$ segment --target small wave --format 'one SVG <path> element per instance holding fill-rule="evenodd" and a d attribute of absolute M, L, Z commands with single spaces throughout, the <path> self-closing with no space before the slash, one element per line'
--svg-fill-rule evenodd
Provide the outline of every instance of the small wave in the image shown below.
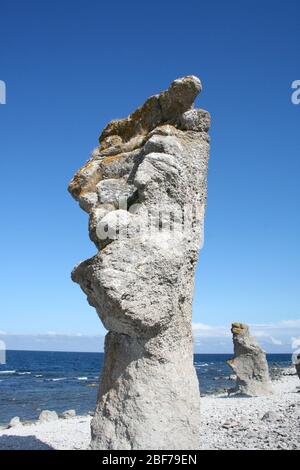
<path fill-rule="evenodd" d="M 80 381 L 88 380 L 88 378 L 86 377 L 77 377 L 77 380 L 82 380 Z"/>
<path fill-rule="evenodd" d="M 43 375 L 42 374 L 38 374 L 34 376 L 37 378 L 43 377 Z"/>
<path fill-rule="evenodd" d="M 3 375 L 8 375 L 15 374 L 16 372 L 16 370 L 8 370 L 4 371 L 0 371 L 0 374 Z"/>
<path fill-rule="evenodd" d="M 54 382 L 59 381 L 66 380 L 66 377 L 59 377 L 61 378 L 57 378 L 45 379 L 48 381 L 53 381 Z"/>
<path fill-rule="evenodd" d="M 196 362 L 195 366 L 196 368 L 199 367 L 207 367 L 210 365 L 206 363 L 202 363 L 198 364 Z"/>
<path fill-rule="evenodd" d="M 31 375 L 31 372 L 17 372 L 17 375 Z"/>

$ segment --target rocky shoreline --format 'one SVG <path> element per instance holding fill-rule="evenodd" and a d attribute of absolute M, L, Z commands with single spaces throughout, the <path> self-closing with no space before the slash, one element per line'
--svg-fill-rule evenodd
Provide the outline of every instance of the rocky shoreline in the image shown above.
<path fill-rule="evenodd" d="M 294 375 L 283 375 L 272 382 L 274 392 L 271 396 L 246 398 L 232 397 L 228 398 L 225 394 L 217 396 L 208 396 L 202 399 L 201 449 L 222 450 L 298 450 L 300 446 L 299 428 L 300 422 L 300 390 L 298 377 Z"/>
<path fill-rule="evenodd" d="M 295 450 L 300 448 L 299 426 L 300 422 L 300 393 L 299 380 L 293 369 L 276 370 L 273 382 L 274 394 L 264 397 L 229 397 L 225 394 L 206 396 L 201 399 L 201 427 L 199 448 L 211 450 L 240 450 L 244 449 L 279 450 Z M 43 411 L 42 418 L 33 423 L 17 423 L 9 429 L 0 429 L 0 450 L 48 450 L 52 449 L 63 450 L 73 450 L 88 449 L 90 442 L 90 426 L 91 416 L 75 416 L 69 409 L 66 414 L 59 416 L 55 413 L 50 415 Z"/>

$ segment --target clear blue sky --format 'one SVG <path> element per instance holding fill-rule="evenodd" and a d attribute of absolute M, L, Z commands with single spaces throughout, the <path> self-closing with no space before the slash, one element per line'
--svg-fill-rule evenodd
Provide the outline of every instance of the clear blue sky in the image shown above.
<path fill-rule="evenodd" d="M 95 312 L 88 306 L 84 294 L 70 279 L 70 271 L 77 262 L 94 254 L 96 250 L 88 238 L 87 217 L 66 192 L 69 180 L 97 144 L 97 138 L 104 125 L 113 118 L 126 116 L 150 95 L 166 88 L 173 79 L 188 74 L 199 75 L 205 88 L 196 104 L 209 110 L 212 116 L 212 139 L 205 244 L 197 271 L 193 321 L 220 326 L 234 319 L 259 323 L 299 318 L 300 224 L 299 219 L 300 133 L 300 106 L 291 104 L 291 82 L 299 78 L 300 6 L 299 0 L 189 1 L 132 1 L 0 0 L 0 78 L 7 83 L 7 104 L 0 106 L 1 204 L 1 269 L 0 330 L 18 333 L 40 333 L 49 331 L 95 333 L 103 331 Z"/>

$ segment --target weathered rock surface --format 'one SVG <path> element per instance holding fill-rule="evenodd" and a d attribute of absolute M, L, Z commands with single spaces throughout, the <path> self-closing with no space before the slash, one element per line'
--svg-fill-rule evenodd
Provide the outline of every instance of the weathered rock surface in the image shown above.
<path fill-rule="evenodd" d="M 67 410 L 61 413 L 60 417 L 64 419 L 74 418 L 76 415 L 76 411 L 73 409 L 69 409 L 71 410 Z"/>
<path fill-rule="evenodd" d="M 295 359 L 295 365 L 296 371 L 298 375 L 299 379 L 300 379 L 300 354 L 298 354 Z"/>
<path fill-rule="evenodd" d="M 19 417 L 17 416 L 13 418 L 12 418 L 9 423 L 8 428 L 11 428 L 22 425 L 22 423 Z"/>
<path fill-rule="evenodd" d="M 200 400 L 198 383 L 193 364 L 193 348 L 191 318 L 195 269 L 202 240 L 203 223 L 206 198 L 206 182 L 209 153 L 209 115 L 206 111 L 193 109 L 193 103 L 201 88 L 200 80 L 192 75 L 174 81 L 168 90 L 152 97 L 127 118 L 110 122 L 100 136 L 100 144 L 84 167 L 79 170 L 70 183 L 69 190 L 81 207 L 90 214 L 89 229 L 91 239 L 100 251 L 94 257 L 79 264 L 72 273 L 72 279 L 80 285 L 108 331 L 105 343 L 105 359 L 95 415 L 92 421 L 92 449 L 195 449 L 199 446 Z"/>
<path fill-rule="evenodd" d="M 38 420 L 40 422 L 48 422 L 53 421 L 58 419 L 58 415 L 55 411 L 43 410 L 40 414 Z"/>
<path fill-rule="evenodd" d="M 283 371 L 279 369 L 281 377 L 282 376 L 292 376 L 297 375 L 297 372 L 294 367 L 289 367 L 283 370 Z"/>
<path fill-rule="evenodd" d="M 233 323 L 232 328 L 234 348 L 234 358 L 228 361 L 228 363 L 233 370 L 237 377 L 236 383 L 236 387 L 229 392 L 249 396 L 262 396 L 272 393 L 272 389 L 266 354 L 261 348 L 255 339 L 250 334 L 249 328 L 247 325 L 240 323 Z"/>

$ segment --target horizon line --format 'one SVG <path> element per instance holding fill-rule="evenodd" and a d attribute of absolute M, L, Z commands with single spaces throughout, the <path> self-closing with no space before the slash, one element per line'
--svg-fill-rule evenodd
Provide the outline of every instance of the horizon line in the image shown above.
<path fill-rule="evenodd" d="M 104 354 L 104 351 L 83 351 L 61 350 L 47 350 L 25 349 L 7 349 L 6 352 L 40 352 L 59 353 L 63 352 L 68 353 L 77 353 L 96 354 Z M 211 353 L 199 352 L 195 352 L 192 354 L 202 355 L 200 354 L 211 355 L 225 355 L 233 354 L 233 350 L 229 352 L 218 352 L 214 353 L 210 352 Z M 282 352 L 272 353 L 266 352 L 267 355 L 292 355 L 292 352 L 288 351 L 290 352 Z"/>

